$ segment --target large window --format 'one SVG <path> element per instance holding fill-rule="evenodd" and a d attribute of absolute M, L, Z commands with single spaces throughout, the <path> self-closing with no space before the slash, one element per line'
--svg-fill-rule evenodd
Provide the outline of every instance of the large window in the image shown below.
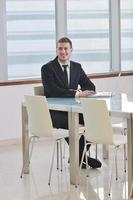
<path fill-rule="evenodd" d="M 71 59 L 81 63 L 86 73 L 89 74 L 103 73 L 133 70 L 133 0 L 54 0 L 0 0 L 0 77 L 0 81 L 35 78 L 40 78 L 40 69 L 42 65 L 52 59 L 56 56 L 56 40 L 60 37 L 66 35 L 72 39 L 74 51 Z"/>
<path fill-rule="evenodd" d="M 14 79 L 36 78 L 40 77 L 40 69 L 42 65 L 51 59 L 55 56 L 55 4 L 54 0 L 36 0 L 38 1 L 32 0 L 8 0 L 6 5 L 7 9 L 7 39 L 8 61 L 8 80 Z"/>
<path fill-rule="evenodd" d="M 131 0 L 121 0 L 121 67 L 122 71 L 133 70 L 133 1 Z"/>
<path fill-rule="evenodd" d="M 110 64 L 109 41 L 109 1 L 107 0 L 77 0 L 68 0 L 67 7 L 68 11 L 68 22 L 67 20 L 68 26 L 68 34 L 69 36 L 73 41 L 74 50 L 73 59 L 82 63 L 82 65 L 87 74 L 95 73 L 108 72 L 110 71 Z"/>

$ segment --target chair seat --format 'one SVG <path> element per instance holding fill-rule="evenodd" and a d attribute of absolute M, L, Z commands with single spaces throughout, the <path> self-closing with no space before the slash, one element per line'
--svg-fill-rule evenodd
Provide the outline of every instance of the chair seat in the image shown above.
<path fill-rule="evenodd" d="M 79 124 L 79 134 L 83 134 L 85 131 L 85 126 L 83 124 Z"/>
<path fill-rule="evenodd" d="M 122 121 L 121 123 L 112 124 L 113 131 L 116 132 L 124 132 L 124 129 L 126 129 L 125 123 L 124 125 Z"/>
<path fill-rule="evenodd" d="M 54 128 L 53 131 L 53 137 L 56 139 L 60 139 L 64 138 L 69 137 L 69 133 L 68 129 L 58 129 Z M 85 131 L 85 126 L 81 124 L 79 124 L 79 129 L 78 130 L 79 132 L 78 133 L 79 135 L 84 133 Z"/>
<path fill-rule="evenodd" d="M 114 145 L 117 146 L 124 144 L 127 144 L 127 136 L 114 134 L 113 136 L 114 138 Z"/>
<path fill-rule="evenodd" d="M 63 139 L 64 138 L 69 137 L 69 133 L 67 129 L 66 130 L 64 129 L 53 129 L 53 138 L 57 140 L 59 139 Z"/>

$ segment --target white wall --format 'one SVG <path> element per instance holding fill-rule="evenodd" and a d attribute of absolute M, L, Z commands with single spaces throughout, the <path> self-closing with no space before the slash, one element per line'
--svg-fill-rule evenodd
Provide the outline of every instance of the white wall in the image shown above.
<path fill-rule="evenodd" d="M 16 139 L 21 138 L 21 104 L 24 100 L 24 95 L 27 94 L 33 94 L 33 87 L 38 84 L 30 84 L 32 85 L 27 84 L 29 85 L 25 85 L 5 86 L 1 86 L 0 89 L 0 140 Z M 133 93 L 133 77 L 127 77 L 129 76 L 125 77 L 115 78 L 109 78 L 99 79 L 91 80 L 95 83 L 97 90 L 98 91 L 122 91 L 126 92 Z"/>
<path fill-rule="evenodd" d="M 33 87 L 36 85 L 16 85 L 14 86 L 1 86 L 0 89 L 0 140 L 13 139 L 20 138 L 21 136 L 21 102 L 24 101 L 24 94 L 33 94 Z"/>

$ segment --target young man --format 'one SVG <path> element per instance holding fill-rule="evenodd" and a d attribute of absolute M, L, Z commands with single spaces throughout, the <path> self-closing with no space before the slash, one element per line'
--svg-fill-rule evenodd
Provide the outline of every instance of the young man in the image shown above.
<path fill-rule="evenodd" d="M 95 86 L 89 79 L 83 70 L 80 63 L 75 62 L 70 60 L 70 56 L 71 56 L 73 50 L 72 45 L 72 43 L 70 39 L 66 37 L 62 37 L 57 43 L 57 57 L 53 60 L 46 64 L 42 66 L 41 71 L 42 81 L 44 88 L 44 93 L 46 97 L 87 97 L 87 96 L 95 93 Z M 58 128 L 68 129 L 68 112 L 54 111 L 51 110 L 50 112 L 53 124 L 53 127 Z M 98 161 L 94 159 L 88 157 L 88 163 L 91 167 L 96 168 L 101 167 L 101 163 Z M 82 135 L 79 141 L 79 161 L 81 161 L 82 154 L 84 146 L 84 139 Z M 83 117 L 80 113 L 79 118 L 79 122 L 80 124 L 84 124 Z M 85 166 L 86 165 L 81 166 L 84 168 Z M 78 89 L 79 87 L 80 85 L 80 90 Z"/>

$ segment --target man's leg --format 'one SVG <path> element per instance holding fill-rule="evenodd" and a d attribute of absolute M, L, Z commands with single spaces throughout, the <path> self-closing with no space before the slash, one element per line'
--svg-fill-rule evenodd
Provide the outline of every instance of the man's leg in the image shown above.
<path fill-rule="evenodd" d="M 101 163 L 100 161 L 95 159 L 88 156 L 87 157 L 87 161 L 89 166 L 93 168 L 100 168 L 102 164 Z M 85 143 L 84 139 L 84 135 L 83 134 L 80 138 L 79 143 L 79 162 L 80 164 L 81 160 L 84 148 L 84 143 Z M 79 124 L 84 124 L 84 122 L 83 115 L 81 114 L 79 114 Z M 87 151 L 88 151 L 91 145 L 92 144 L 88 145 L 87 146 Z M 82 168 L 86 168 L 86 164 L 82 164 Z M 86 155 L 84 158 L 84 161 L 86 161 L 85 158 L 86 160 Z"/>
<path fill-rule="evenodd" d="M 52 118 L 53 127 L 56 128 L 68 129 L 68 113 L 67 112 L 57 111 L 50 110 L 51 120 Z"/>
<path fill-rule="evenodd" d="M 66 112 L 59 111 L 55 111 L 51 110 L 50 112 L 52 120 L 53 126 L 55 128 L 69 129 L 68 128 L 68 113 Z M 81 159 L 84 147 L 84 136 L 81 136 L 79 140 L 79 161 L 80 163 Z M 79 114 L 79 122 L 80 124 L 84 124 L 83 115 L 81 114 Z M 69 146 L 69 138 L 67 138 L 65 139 Z M 88 149 L 89 151 L 89 146 Z"/>
<path fill-rule="evenodd" d="M 79 163 L 81 160 L 84 148 L 84 142 L 85 144 L 84 137 L 83 135 L 82 135 L 79 140 Z M 79 114 L 79 124 L 83 124 L 84 126 L 84 123 L 83 114 Z M 91 145 L 88 145 L 87 147 L 87 151 L 88 151 Z"/>
<path fill-rule="evenodd" d="M 68 113 L 66 112 L 59 111 L 55 111 L 51 110 L 50 113 L 54 129 L 55 128 L 69 129 L 68 128 Z M 84 148 L 84 136 L 82 135 L 79 140 L 79 162 L 81 161 L 82 155 Z M 96 168 L 102 167 L 101 166 L 101 162 L 100 164 L 98 160 L 98 164 L 96 159 L 90 158 L 88 156 L 88 163 L 91 167 Z M 79 114 L 79 122 L 80 124 L 84 124 L 83 115 L 81 114 Z M 65 139 L 69 146 L 69 138 L 65 138 Z M 91 145 L 88 145 L 87 148 L 88 151 Z"/>

